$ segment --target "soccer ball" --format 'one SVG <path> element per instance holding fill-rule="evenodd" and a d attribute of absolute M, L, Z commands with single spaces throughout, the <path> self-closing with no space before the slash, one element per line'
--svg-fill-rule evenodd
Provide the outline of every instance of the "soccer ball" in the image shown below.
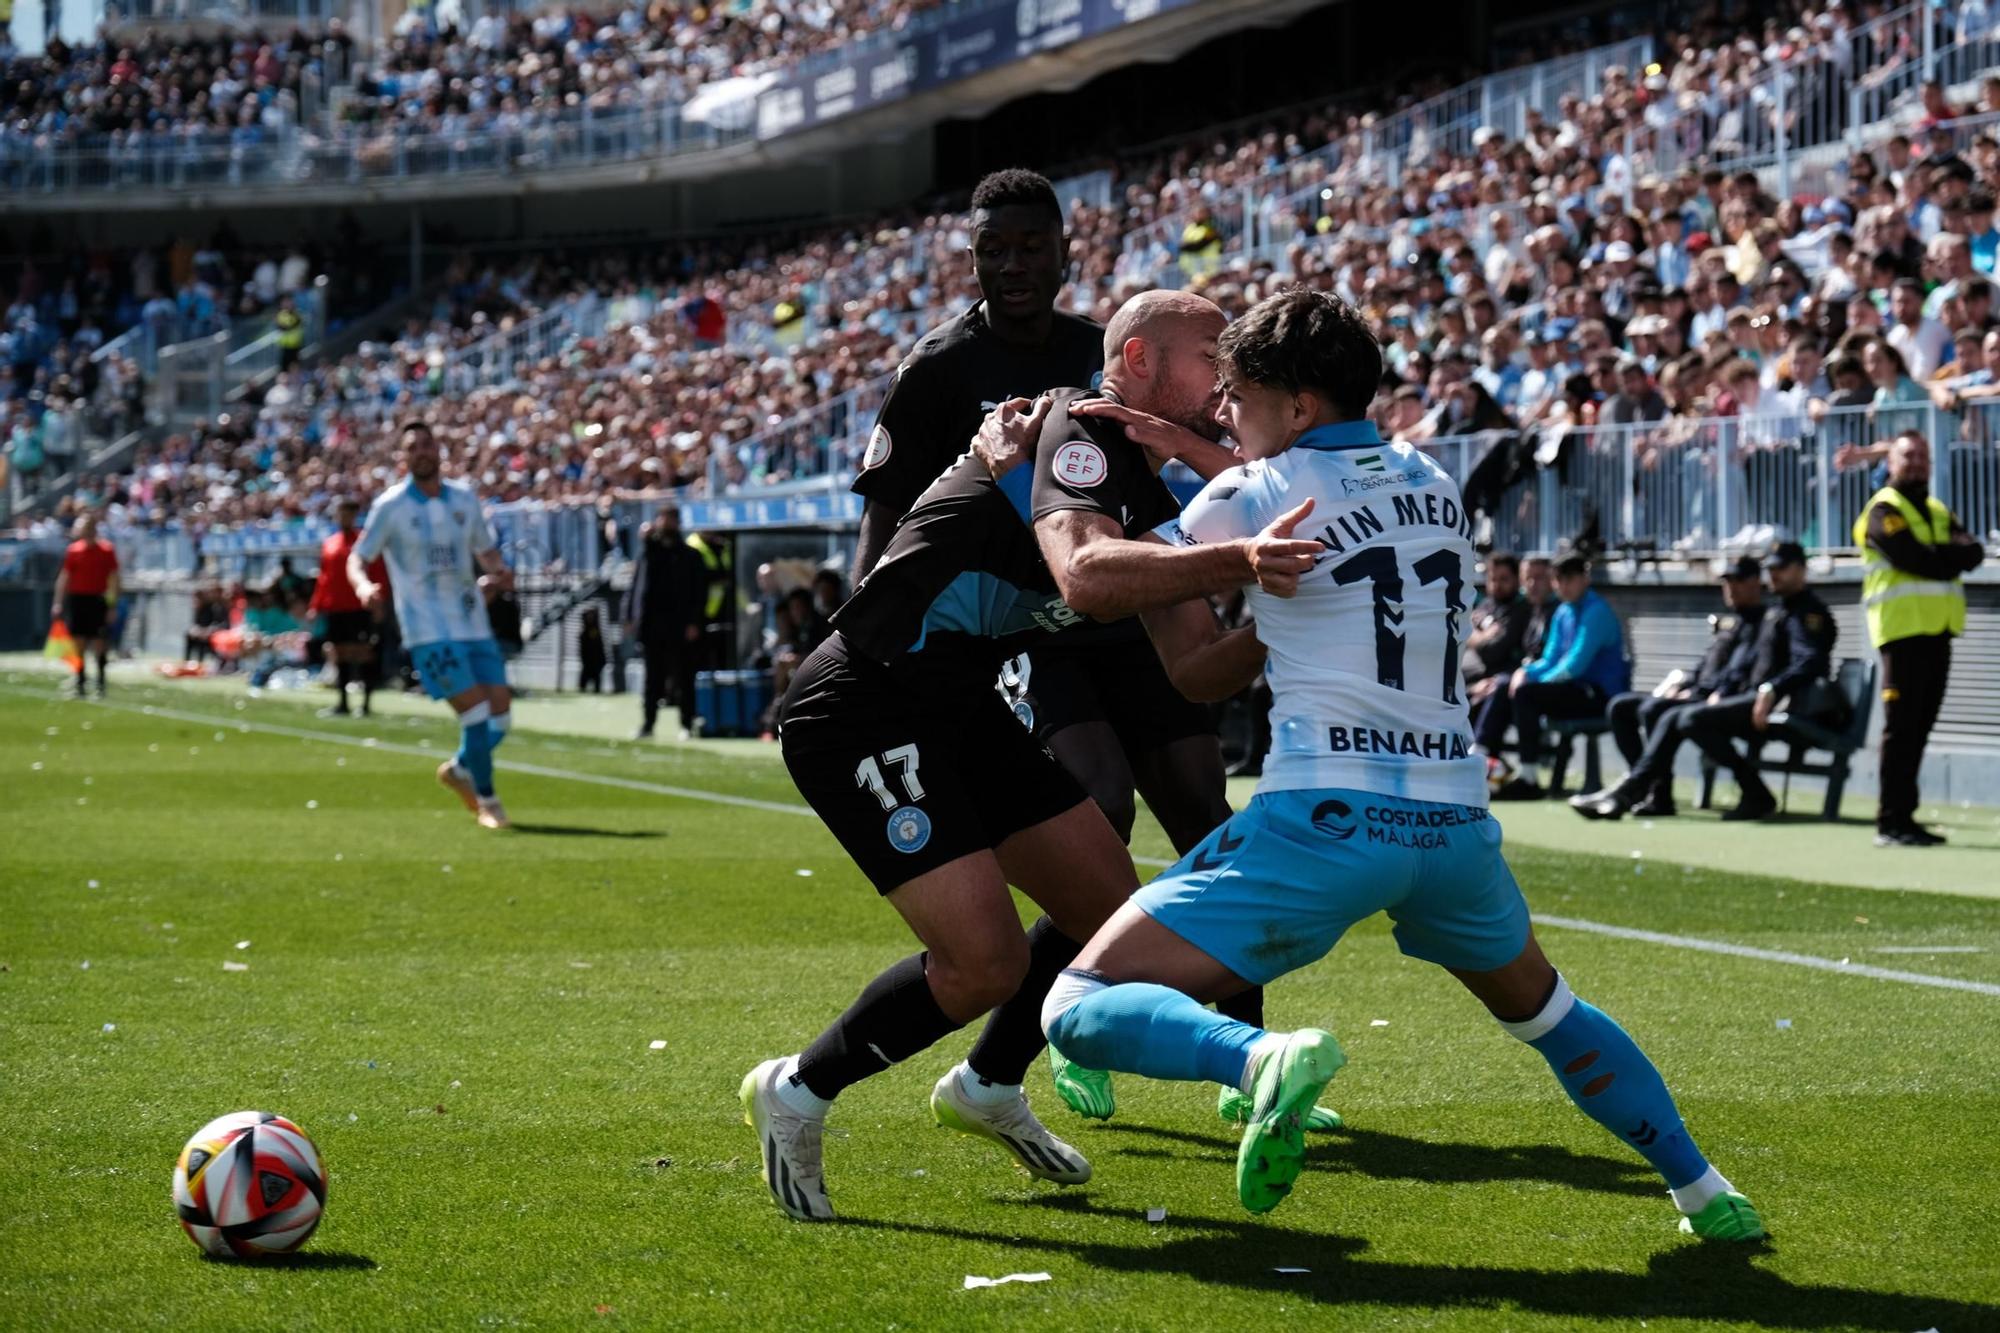
<path fill-rule="evenodd" d="M 193 1242 L 214 1257 L 254 1258 L 291 1252 L 308 1240 L 321 1218 L 326 1192 L 324 1171 L 316 1146 L 296 1124 L 275 1114 L 245 1110 L 219 1117 L 198 1130 L 182 1149 L 173 1175 L 173 1195 L 179 1221 Z"/>

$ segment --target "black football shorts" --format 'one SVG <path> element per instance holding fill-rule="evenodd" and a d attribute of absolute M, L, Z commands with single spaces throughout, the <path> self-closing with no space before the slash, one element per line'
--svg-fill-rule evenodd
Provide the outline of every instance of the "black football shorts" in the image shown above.
<path fill-rule="evenodd" d="M 974 668 L 924 662 L 914 656 L 892 669 L 853 654 L 837 632 L 811 654 L 796 673 L 780 709 L 782 754 L 797 788 L 871 882 L 885 895 L 905 883 L 967 854 L 995 848 L 1010 836 L 1066 812 L 1087 799 L 1079 786 L 1022 725 L 993 686 L 994 666 L 984 662 Z"/>

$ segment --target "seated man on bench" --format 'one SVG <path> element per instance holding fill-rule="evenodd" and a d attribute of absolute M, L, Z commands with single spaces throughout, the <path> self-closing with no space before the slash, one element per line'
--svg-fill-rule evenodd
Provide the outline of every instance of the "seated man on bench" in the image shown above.
<path fill-rule="evenodd" d="M 1556 565 L 1556 588 L 1561 601 L 1552 618 L 1540 657 L 1516 670 L 1477 710 L 1475 731 L 1478 748 L 1486 757 L 1490 784 L 1497 786 L 1495 800 L 1541 799 L 1545 793 L 1537 775 L 1544 720 L 1601 717 L 1608 700 L 1630 688 L 1630 672 L 1619 619 L 1608 603 L 1591 588 L 1590 565 L 1582 556 L 1568 556 Z M 1515 777 L 1499 755 L 1510 723 L 1516 732 L 1522 773 Z"/>
<path fill-rule="evenodd" d="M 1735 775 L 1742 794 L 1738 806 L 1721 817 L 1733 821 L 1763 819 L 1777 810 L 1777 801 L 1759 775 L 1756 754 L 1767 733 L 1772 715 L 1783 705 L 1808 714 L 1828 708 L 1824 688 L 1836 635 L 1832 612 L 1808 586 L 1805 550 L 1794 541 L 1777 544 L 1764 564 L 1779 605 L 1768 610 L 1760 623 L 1750 676 L 1754 689 L 1674 710 L 1656 728 L 1638 765 L 1618 784 L 1604 792 L 1571 801 L 1585 818 L 1615 819 L 1634 807 L 1660 782 L 1670 782 L 1674 753 L 1685 739 Z M 1748 743 L 1743 750 L 1734 745 L 1740 739 Z"/>
<path fill-rule="evenodd" d="M 1762 568 L 1754 558 L 1744 554 L 1724 568 L 1721 578 L 1726 613 L 1710 617 L 1715 637 L 1693 673 L 1676 669 L 1649 694 L 1630 692 L 1612 699 L 1606 719 L 1629 768 L 1626 780 L 1619 785 L 1639 788 L 1631 812 L 1647 816 L 1673 816 L 1676 812 L 1672 792 L 1673 758 L 1687 733 L 1675 724 L 1674 714 L 1753 691 L 1756 682 L 1752 677 L 1765 607 L 1762 600 Z M 1615 818 L 1626 811 L 1626 805 L 1598 807 L 1612 789 L 1586 791 L 1570 799 L 1570 806 L 1590 818 Z"/>

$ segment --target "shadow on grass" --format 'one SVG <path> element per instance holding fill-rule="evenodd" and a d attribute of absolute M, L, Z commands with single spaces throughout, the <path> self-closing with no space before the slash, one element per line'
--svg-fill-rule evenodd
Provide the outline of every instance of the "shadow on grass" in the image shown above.
<path fill-rule="evenodd" d="M 1662 1191 L 1656 1174 L 1643 1162 L 1574 1153 L 1564 1148 L 1544 1144 L 1496 1146 L 1424 1140 L 1371 1129 L 1344 1127 L 1331 1133 L 1308 1135 L 1307 1163 L 1313 1168 L 1337 1172 L 1345 1170 L 1375 1178 L 1458 1184 L 1518 1180 L 1544 1181 L 1598 1192 L 1657 1198 Z M 1234 1137 L 1138 1124 L 1105 1125 L 1103 1132 L 1166 1140 L 1206 1150 L 1202 1157 L 1234 1163 L 1239 1141 Z M 1125 1156 L 1186 1158 L 1188 1154 L 1129 1147 L 1118 1150 Z"/>
<path fill-rule="evenodd" d="M 309 1250 L 252 1259 L 240 1259 L 202 1254 L 203 1261 L 218 1265 L 243 1269 L 274 1269 L 310 1271 L 373 1270 L 379 1267 L 376 1261 L 365 1256 L 345 1252 Z"/>
<path fill-rule="evenodd" d="M 514 832 L 537 836 L 588 837 L 615 839 L 654 839 L 666 836 L 663 832 L 656 830 L 630 830 L 608 829 L 577 825 L 543 824 L 514 821 L 511 826 Z"/>
<path fill-rule="evenodd" d="M 1067 1256 L 1106 1271 L 1165 1274 L 1339 1305 L 1389 1306 L 1436 1311 L 1506 1307 L 1572 1320 L 1676 1318 L 1721 1320 L 1779 1329 L 1857 1328 L 1908 1333 L 1910 1329 L 1996 1327 L 2000 1306 L 1847 1287 L 1796 1284 L 1757 1267 L 1753 1260 L 1773 1247 L 1686 1242 L 1650 1257 L 1644 1274 L 1597 1268 L 1551 1271 L 1493 1266 L 1388 1263 L 1363 1258 L 1370 1245 L 1364 1238 L 1303 1230 L 1264 1221 L 1171 1216 L 1162 1224 L 1146 1224 L 1147 1240 L 1131 1243 L 1006 1236 L 1010 1248 Z M 931 1236 L 989 1245 L 997 1238 L 992 1232 L 847 1216 L 834 1225 Z M 1133 1212 L 1098 1208 L 1083 1195 L 1038 1196 L 1028 1207 L 1134 1223 Z M 1278 1274 L 1277 1266 L 1306 1267 L 1307 1273 Z"/>

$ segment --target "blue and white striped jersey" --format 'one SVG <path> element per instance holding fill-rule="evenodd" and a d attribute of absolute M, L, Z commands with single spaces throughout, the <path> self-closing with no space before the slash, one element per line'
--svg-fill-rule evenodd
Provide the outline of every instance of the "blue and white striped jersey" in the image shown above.
<path fill-rule="evenodd" d="M 1488 800 L 1483 761 L 1475 754 L 1459 661 L 1477 574 L 1469 523 L 1456 484 L 1438 464 L 1411 446 L 1383 442 L 1369 421 L 1316 427 L 1279 456 L 1242 465 L 1220 474 L 1156 535 L 1175 545 L 1207 544 L 1251 537 L 1309 498 L 1315 505 L 1292 535 L 1319 541 L 1326 551 L 1289 600 L 1248 589 L 1258 637 L 1269 650 L 1266 675 L 1273 692 L 1272 746 L 1259 791 L 1341 787 L 1434 802 L 1484 806 Z"/>
<path fill-rule="evenodd" d="M 371 508 L 356 548 L 363 561 L 385 557 L 404 644 L 414 646 L 444 641 L 491 639 L 492 632 L 474 561 L 475 554 L 493 549 L 496 542 L 471 486 L 445 481 L 436 500 L 427 496 L 406 478 L 382 494 Z"/>

